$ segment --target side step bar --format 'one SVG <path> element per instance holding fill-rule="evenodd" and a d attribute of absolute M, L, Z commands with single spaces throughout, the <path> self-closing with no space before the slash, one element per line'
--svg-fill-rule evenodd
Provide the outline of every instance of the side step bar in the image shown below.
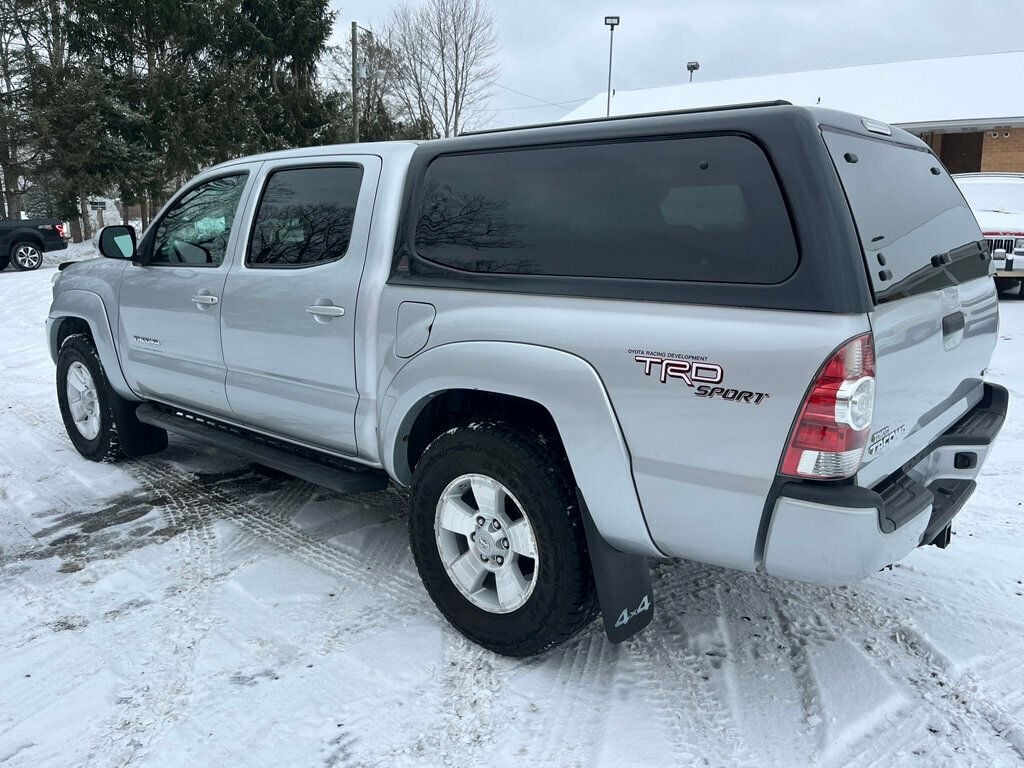
<path fill-rule="evenodd" d="M 184 436 L 190 440 L 243 456 L 253 461 L 317 485 L 346 494 L 351 494 L 382 490 L 388 486 L 389 478 L 383 471 L 364 467 L 330 456 L 317 454 L 246 430 L 182 411 L 144 403 L 135 410 L 138 421 Z"/>

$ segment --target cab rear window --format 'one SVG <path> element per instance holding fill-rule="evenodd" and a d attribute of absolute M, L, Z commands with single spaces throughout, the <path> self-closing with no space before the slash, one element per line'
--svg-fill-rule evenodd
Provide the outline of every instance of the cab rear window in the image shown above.
<path fill-rule="evenodd" d="M 823 136 L 839 175 L 853 215 L 877 302 L 940 289 L 988 274 L 988 261 L 980 256 L 981 233 L 974 216 L 956 185 L 936 157 L 928 151 L 877 139 L 825 129 Z"/>
<path fill-rule="evenodd" d="M 799 261 L 797 245 L 781 190 L 766 156 L 754 142 L 739 136 L 710 137 L 537 147 L 439 156 L 428 166 L 419 203 L 415 239 L 416 255 L 431 263 L 466 272 L 571 277 L 767 284 L 780 283 L 793 273 Z"/>

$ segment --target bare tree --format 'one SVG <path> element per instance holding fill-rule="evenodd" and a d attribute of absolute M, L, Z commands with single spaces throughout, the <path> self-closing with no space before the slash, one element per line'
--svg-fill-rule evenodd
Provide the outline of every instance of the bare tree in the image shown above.
<path fill-rule="evenodd" d="M 494 17 L 484 0 L 425 0 L 421 5 L 402 5 L 393 10 L 386 31 L 387 46 L 394 52 L 398 69 L 393 80 L 395 95 L 410 122 L 430 126 L 435 136 L 443 137 L 454 136 L 480 118 L 498 72 L 495 58 L 498 49 Z"/>
<path fill-rule="evenodd" d="M 412 127 L 397 122 L 405 119 L 403 107 L 396 94 L 396 79 L 402 68 L 383 34 L 375 31 L 360 29 L 358 43 L 358 104 L 361 141 L 374 141 L 401 138 L 423 138 Z M 329 48 L 317 74 L 328 90 L 351 97 L 351 43 Z M 344 109 L 344 118 L 351 116 L 351 104 Z"/>

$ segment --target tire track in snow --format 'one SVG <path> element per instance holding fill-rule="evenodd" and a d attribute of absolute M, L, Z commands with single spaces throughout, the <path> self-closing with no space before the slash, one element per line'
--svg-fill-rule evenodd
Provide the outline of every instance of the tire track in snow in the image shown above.
<path fill-rule="evenodd" d="M 812 613 L 809 618 L 794 619 L 786 607 L 787 600 L 780 593 L 772 591 L 768 600 L 774 612 L 780 638 L 788 649 L 787 658 L 794 677 L 799 687 L 804 719 L 814 730 L 819 744 L 822 740 L 823 731 L 822 726 L 828 713 L 823 710 L 820 689 L 811 670 L 807 646 L 811 643 L 830 642 L 836 640 L 836 634 L 831 631 L 817 612 Z"/>
<path fill-rule="evenodd" d="M 231 522 L 253 537 L 308 564 L 321 571 L 340 578 L 342 591 L 371 590 L 380 598 L 390 599 L 400 606 L 422 608 L 424 591 L 419 580 L 381 565 L 361 552 L 333 545 L 307 533 L 293 525 L 291 515 L 321 489 L 298 480 L 270 480 L 247 473 L 224 482 L 201 483 L 194 472 L 183 472 L 157 455 L 125 464 L 129 471 L 159 486 L 173 485 L 177 492 L 192 508 L 190 520 L 208 536 L 209 523 L 220 520 Z M 356 501 L 389 492 L 348 497 Z"/>
<path fill-rule="evenodd" d="M 1024 763 L 1024 731 L 1018 721 L 999 704 L 987 697 L 978 687 L 971 672 L 955 676 L 948 673 L 943 665 L 937 662 L 928 644 L 920 634 L 896 617 L 889 622 L 891 644 L 887 646 L 872 646 L 870 653 L 892 671 L 892 677 L 913 691 L 917 704 L 925 704 L 942 720 L 947 732 L 958 736 L 958 743 L 952 745 L 956 752 L 968 751 L 972 754 L 989 754 L 993 764 Z M 900 658 L 895 658 L 894 647 L 905 652 Z"/>
<path fill-rule="evenodd" d="M 178 587 L 169 593 L 161 605 L 159 641 L 150 651 L 144 665 L 148 681 L 121 695 L 119 716 L 101 740 L 119 745 L 119 761 L 132 762 L 154 745 L 187 712 L 193 681 L 193 668 L 200 643 L 212 630 L 216 621 L 207 607 L 213 588 L 250 559 L 243 557 L 225 565 L 225 556 L 230 552 L 243 556 L 248 542 L 267 541 L 281 548 L 283 539 L 293 555 L 296 549 L 309 549 L 311 544 L 294 533 L 284 515 L 269 514 L 246 497 L 278 483 L 254 476 L 246 469 L 223 472 L 189 472 L 157 456 L 124 463 L 125 469 L 148 491 L 161 493 L 167 502 L 160 509 L 172 534 L 169 540 L 175 548 Z M 241 522 L 240 531 L 248 536 L 235 537 L 224 552 L 211 526 L 219 521 Z M 311 492 L 308 485 L 295 481 L 289 489 L 285 504 Z M 339 562 L 321 554 L 313 563 L 336 573 Z"/>
<path fill-rule="evenodd" d="M 118 695 L 118 712 L 92 751 L 98 765 L 108 764 L 112 759 L 121 765 L 134 763 L 160 740 L 186 712 L 192 688 L 194 665 L 200 643 L 212 631 L 214 620 L 209 608 L 210 590 L 219 579 L 216 575 L 222 558 L 216 537 L 209 528 L 215 509 L 207 493 L 184 474 L 164 471 L 161 465 L 151 461 L 126 462 L 126 468 L 147 491 L 163 493 L 166 503 L 160 508 L 168 527 L 176 531 L 169 541 L 177 553 L 175 561 L 177 587 L 167 593 L 161 604 L 155 643 L 138 666 L 139 677 Z"/>
<path fill-rule="evenodd" d="M 537 705 L 540 716 L 528 732 L 528 741 L 520 746 L 525 750 L 524 758 L 546 766 L 586 765 L 593 763 L 594 751 L 601 744 L 605 719 L 604 699 L 613 677 L 616 660 L 621 652 L 591 625 L 566 644 L 551 651 L 537 662 L 542 667 L 556 666 L 552 696 Z"/>
<path fill-rule="evenodd" d="M 515 671 L 514 660 L 503 659 L 473 643 L 446 624 L 444 631 L 444 652 L 438 673 L 441 680 L 440 699 L 433 708 L 441 717 L 441 722 L 435 726 L 431 735 L 416 742 L 415 753 L 425 755 L 448 755 L 455 744 L 459 760 L 455 763 L 449 758 L 441 758 L 446 766 L 485 765 L 493 760 L 496 737 L 508 731 L 513 715 L 502 700 L 506 693 L 505 683 Z"/>
<path fill-rule="evenodd" d="M 811 618 L 803 623 L 790 622 L 788 631 L 796 642 L 812 643 L 840 635 L 850 640 L 910 698 L 909 715 L 894 729 L 889 722 L 861 737 L 835 758 L 838 764 L 854 766 L 888 766 L 894 753 L 908 753 L 920 756 L 929 755 L 930 764 L 936 763 L 936 750 L 951 750 L 946 757 L 955 760 L 959 754 L 986 755 L 989 764 L 1020 763 L 1024 757 L 1024 733 L 1008 712 L 980 692 L 969 673 L 954 678 L 935 659 L 924 639 L 895 611 L 852 595 L 846 589 L 827 592 L 822 588 L 786 584 L 786 592 L 792 605 Z M 850 626 L 839 629 L 814 605 L 815 598 L 827 595 L 834 608 L 835 616 L 850 619 Z"/>
<path fill-rule="evenodd" d="M 693 633 L 702 628 L 682 611 L 666 610 L 667 606 L 677 607 L 681 592 L 692 597 L 702 592 L 712 600 L 715 595 L 714 584 L 702 573 L 686 572 L 674 578 L 671 572 L 663 571 L 664 575 L 655 585 L 655 600 L 659 607 L 648 630 L 627 642 L 626 646 L 642 683 L 639 693 L 653 706 L 676 755 L 683 761 L 694 765 L 708 751 L 721 755 L 725 764 L 738 766 L 752 764 L 724 693 L 723 665 L 727 662 L 727 644 L 717 625 L 696 637 Z"/>
<path fill-rule="evenodd" d="M 420 582 L 392 569 L 384 569 L 372 561 L 361 557 L 361 553 L 349 554 L 343 549 L 317 539 L 295 528 L 284 515 L 260 509 L 257 502 L 244 502 L 234 507 L 229 518 L 254 534 L 260 539 L 324 572 L 341 577 L 344 591 L 353 589 L 372 590 L 378 597 L 393 600 L 401 605 L 422 607 L 425 594 Z"/>

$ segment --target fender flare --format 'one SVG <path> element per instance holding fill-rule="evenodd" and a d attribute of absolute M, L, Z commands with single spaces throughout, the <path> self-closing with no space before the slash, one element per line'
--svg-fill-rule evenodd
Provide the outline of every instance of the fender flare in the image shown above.
<path fill-rule="evenodd" d="M 108 316 L 102 298 L 96 293 L 80 289 L 69 289 L 58 292 L 51 306 L 47 322 L 48 341 L 51 357 L 56 364 L 59 349 L 57 341 L 61 322 L 68 317 L 83 320 L 88 324 L 108 382 L 117 394 L 128 400 L 137 401 L 138 397 L 132 391 L 123 375 Z"/>
<path fill-rule="evenodd" d="M 30 228 L 24 227 L 19 227 L 8 234 L 8 243 L 7 247 L 8 255 L 13 255 L 14 245 L 19 242 L 28 241 L 35 243 L 41 250 L 45 251 L 45 242 L 43 237 L 36 231 Z"/>
<path fill-rule="evenodd" d="M 417 416 L 433 397 L 449 389 L 474 389 L 528 399 L 546 408 L 555 421 L 580 491 L 586 498 L 591 516 L 601 535 L 614 547 L 627 553 L 663 557 L 650 537 L 633 479 L 631 458 L 611 402 L 596 370 L 582 358 L 553 348 L 514 342 L 470 342 L 445 344 L 420 353 L 398 371 L 378 400 L 381 404 L 379 440 L 382 463 L 391 476 L 407 486 L 413 477 L 406 456 L 406 442 Z"/>

